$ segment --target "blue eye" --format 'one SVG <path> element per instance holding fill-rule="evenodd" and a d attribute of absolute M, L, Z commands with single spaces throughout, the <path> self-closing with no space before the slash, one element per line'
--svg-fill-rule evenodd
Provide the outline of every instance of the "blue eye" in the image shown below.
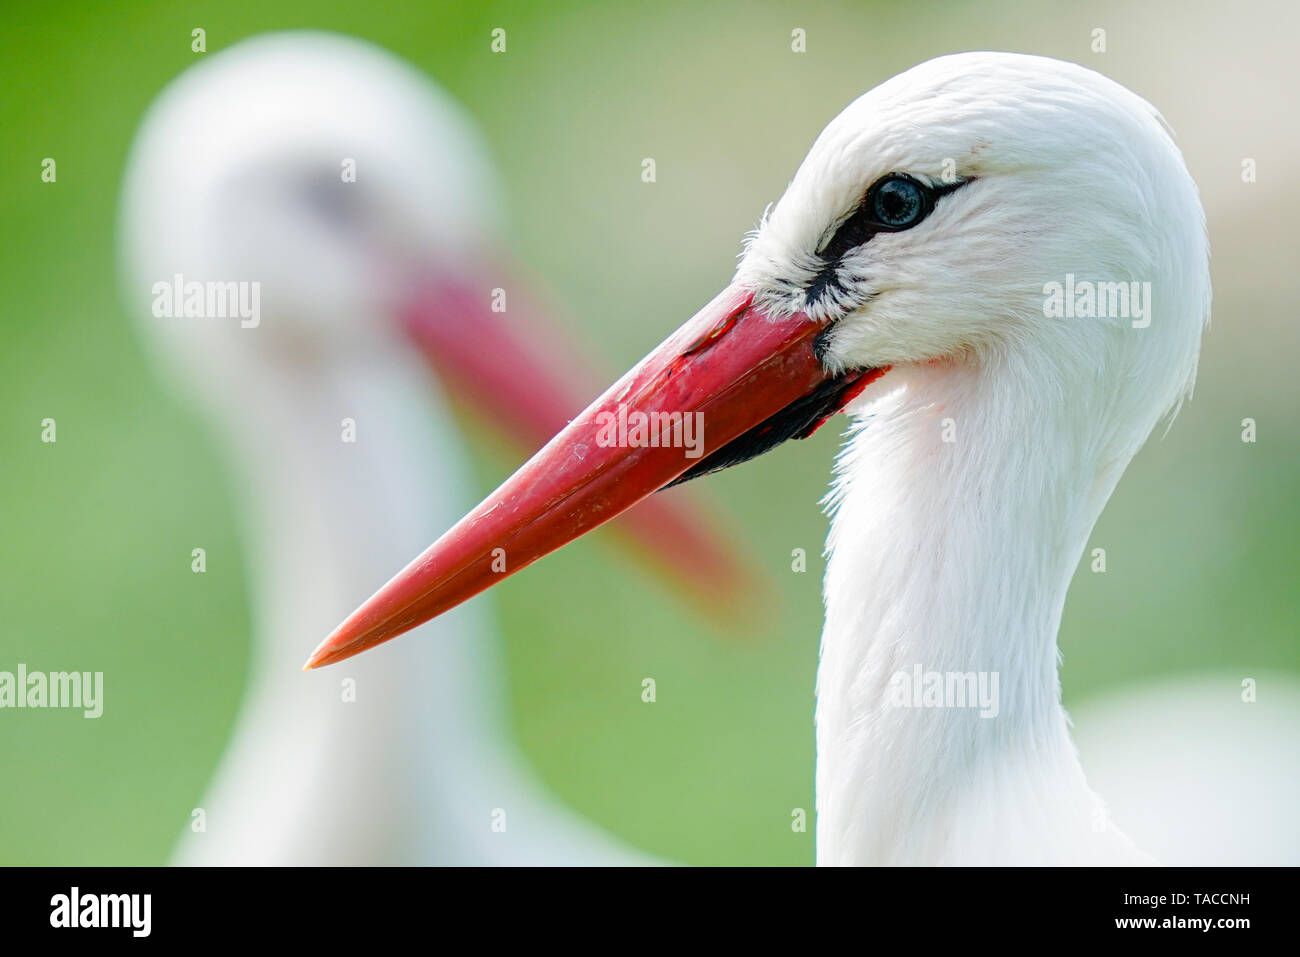
<path fill-rule="evenodd" d="M 966 184 L 969 180 L 957 179 L 950 183 L 928 185 L 904 173 L 888 173 L 870 186 L 860 204 L 837 228 L 833 234 L 818 250 L 818 255 L 826 265 L 823 274 L 813 286 L 813 293 L 819 296 L 826 285 L 832 284 L 841 259 L 850 251 L 869 241 L 876 234 L 902 231 L 914 227 L 932 213 L 938 199 Z"/>
<path fill-rule="evenodd" d="M 931 205 L 930 199 L 921 184 L 909 177 L 893 174 L 878 181 L 872 189 L 869 208 L 876 223 L 887 230 L 903 230 L 915 225 L 925 218 Z"/>

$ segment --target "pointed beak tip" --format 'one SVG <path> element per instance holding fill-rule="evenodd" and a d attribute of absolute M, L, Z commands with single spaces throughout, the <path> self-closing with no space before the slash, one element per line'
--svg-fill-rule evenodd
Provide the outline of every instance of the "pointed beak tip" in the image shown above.
<path fill-rule="evenodd" d="M 318 669 L 326 665 L 331 664 L 347 655 L 340 655 L 341 650 L 335 638 L 336 633 L 332 634 L 319 643 L 302 666 L 302 671 L 307 672 Z"/>

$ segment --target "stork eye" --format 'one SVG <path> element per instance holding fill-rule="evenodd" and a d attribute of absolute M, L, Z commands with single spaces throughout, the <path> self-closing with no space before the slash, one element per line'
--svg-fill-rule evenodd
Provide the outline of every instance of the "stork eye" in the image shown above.
<path fill-rule="evenodd" d="M 932 207 L 931 197 L 920 183 L 910 177 L 899 174 L 893 174 L 878 181 L 872 188 L 868 206 L 878 226 L 891 230 L 903 230 L 911 227 L 923 220 Z"/>
<path fill-rule="evenodd" d="M 356 203 L 356 185 L 342 181 L 335 170 L 313 172 L 302 184 L 302 197 L 308 207 L 319 219 L 332 226 L 347 226 L 355 224 L 359 210 Z"/>
<path fill-rule="evenodd" d="M 811 305 L 845 292 L 845 286 L 839 272 L 844 257 L 879 233 L 898 232 L 912 228 L 929 216 L 939 198 L 965 185 L 969 179 L 957 179 L 950 183 L 940 183 L 930 186 L 904 173 L 890 173 L 875 182 L 868 190 L 862 201 L 816 252 L 823 266 L 805 289 L 805 302 Z"/>

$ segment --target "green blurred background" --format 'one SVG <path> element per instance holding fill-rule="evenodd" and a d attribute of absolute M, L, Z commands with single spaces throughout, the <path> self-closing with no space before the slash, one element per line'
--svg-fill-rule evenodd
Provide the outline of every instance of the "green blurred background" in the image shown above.
<path fill-rule="evenodd" d="M 545 281 L 612 372 L 625 367 L 710 297 L 730 277 L 742 235 L 781 192 L 818 130 L 856 95 L 919 60 L 960 49 L 1010 49 L 1069 58 L 1105 72 L 1155 102 L 1176 129 L 1210 214 L 1217 302 L 1196 396 L 1166 436 L 1137 458 L 1092 537 L 1109 555 L 1104 576 L 1082 567 L 1071 590 L 1061 639 L 1067 706 L 1099 691 L 1169 673 L 1222 669 L 1237 674 L 1298 669 L 1295 543 L 1300 536 L 1300 423 L 1296 423 L 1297 278 L 1291 225 L 1300 206 L 1300 140 L 1292 116 L 1294 14 L 1287 5 L 1105 4 L 794 4 L 370 3 L 222 2 L 7 5 L 0 34 L 0 208 L 7 237 L 0 259 L 0 668 L 107 671 L 105 719 L 58 711 L 0 711 L 0 862 L 30 864 L 160 864 L 189 818 L 228 736 L 245 680 L 248 643 L 247 589 L 227 469 L 202 421 L 155 382 L 115 290 L 114 215 L 125 153 L 145 106 L 191 63 L 190 29 L 205 27 L 209 55 L 260 31 L 314 26 L 372 39 L 433 75 L 482 122 L 510 196 L 514 249 Z M 507 645 L 515 733 L 544 778 L 568 803 L 638 846 L 689 863 L 812 863 L 814 834 L 791 832 L 791 808 L 812 808 L 812 717 L 825 521 L 818 506 L 839 437 L 832 427 L 701 488 L 774 582 L 772 603 L 741 642 L 692 614 L 597 536 L 573 545 L 479 599 L 493 604 Z M 517 465 L 519 452 L 483 443 L 474 450 L 483 493 Z M 208 545 L 208 574 L 189 573 L 192 543 Z M 489 32 L 507 28 L 508 54 L 489 54 Z M 657 678 L 658 703 L 640 702 L 641 677 Z M 40 442 L 40 421 L 58 419 L 58 444 Z M 1258 160 L 1259 182 L 1241 183 L 1241 158 Z M 1257 419 L 1259 443 L 1240 442 L 1240 421 Z M 39 180 L 44 156 L 58 160 L 57 184 Z M 655 157 L 659 181 L 642 184 L 640 160 Z M 807 573 L 790 571 L 792 548 L 808 550 Z M 792 28 L 807 30 L 807 53 L 790 52 Z M 1107 29 L 1107 53 L 1091 52 L 1092 28 Z"/>

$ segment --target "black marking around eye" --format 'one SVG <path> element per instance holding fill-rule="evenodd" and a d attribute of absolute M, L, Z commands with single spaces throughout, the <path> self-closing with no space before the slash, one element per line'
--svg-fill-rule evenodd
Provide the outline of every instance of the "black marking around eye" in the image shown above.
<path fill-rule="evenodd" d="M 903 176 L 916 183 L 922 190 L 926 205 L 922 216 L 911 226 L 927 218 L 940 198 L 966 184 L 969 179 L 958 179 L 951 183 L 928 184 L 904 174 L 890 173 L 873 183 L 859 204 L 816 254 L 824 264 L 805 289 L 805 302 L 808 307 L 819 305 L 834 295 L 845 295 L 849 292 L 840 278 L 839 269 L 845 256 L 880 232 L 894 232 L 902 230 L 877 222 L 874 217 L 873 208 L 874 194 L 881 183 Z"/>
<path fill-rule="evenodd" d="M 841 261 L 837 259 L 825 263 L 805 290 L 805 299 L 808 306 L 819 305 L 834 294 L 843 294 L 847 292 L 839 277 L 838 270 Z"/>

